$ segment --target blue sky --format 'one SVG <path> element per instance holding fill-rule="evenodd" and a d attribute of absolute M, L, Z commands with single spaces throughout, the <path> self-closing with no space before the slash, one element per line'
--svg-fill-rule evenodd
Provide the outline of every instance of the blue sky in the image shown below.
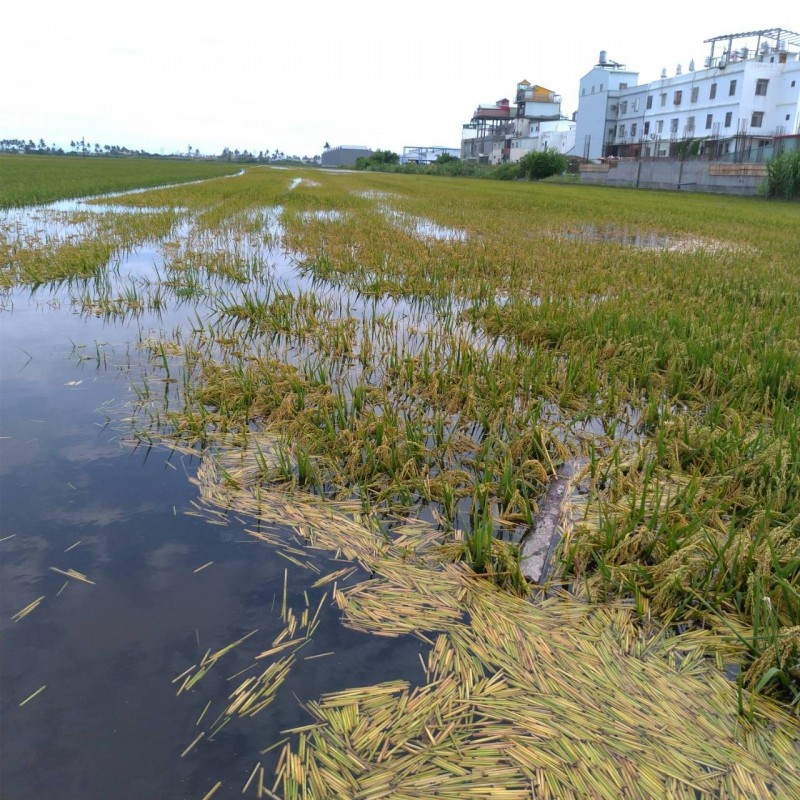
<path fill-rule="evenodd" d="M 651 81 L 666 67 L 671 75 L 680 62 L 685 70 L 693 56 L 699 68 L 709 47 L 702 42 L 711 36 L 779 25 L 800 31 L 800 12 L 788 9 L 734 11 L 683 0 L 626 7 L 624 14 L 589 4 L 469 4 L 447 0 L 400 6 L 353 0 L 335 3 L 301 0 L 279 4 L 241 0 L 207 4 L 158 0 L 88 0 L 67 6 L 60 0 L 39 0 L 36 4 L 8 3 L 0 21 L 0 138 L 34 138 L 63 145 L 76 138 L 166 152 L 185 151 L 189 145 L 211 154 L 225 147 L 312 155 L 320 153 L 325 142 L 401 150 L 404 145 L 458 145 L 462 126 L 477 105 L 512 96 L 517 81 L 524 78 L 561 93 L 565 115 L 577 110 L 577 80 L 596 63 L 600 49 Z"/>

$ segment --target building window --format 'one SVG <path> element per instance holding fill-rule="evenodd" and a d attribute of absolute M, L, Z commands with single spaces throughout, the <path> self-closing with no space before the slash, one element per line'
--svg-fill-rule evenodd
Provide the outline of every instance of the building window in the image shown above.
<path fill-rule="evenodd" d="M 633 110 L 634 112 L 638 112 L 640 107 L 640 99 L 636 97 L 633 101 Z"/>
<path fill-rule="evenodd" d="M 664 123 L 663 120 L 658 120 L 656 124 L 657 126 L 657 133 L 660 134 L 663 132 L 663 127 Z"/>
<path fill-rule="evenodd" d="M 693 87 L 691 91 L 691 102 L 694 103 L 698 102 L 699 94 L 699 87 Z"/>
<path fill-rule="evenodd" d="M 665 93 L 661 93 L 660 96 L 660 104 L 663 108 L 666 104 L 667 94 Z"/>
<path fill-rule="evenodd" d="M 766 96 L 769 80 L 767 79 L 758 79 L 756 83 L 755 96 Z"/>
<path fill-rule="evenodd" d="M 624 138 L 625 136 L 625 125 L 619 125 L 618 128 L 618 137 L 620 138 Z"/>
<path fill-rule="evenodd" d="M 732 119 L 732 112 L 728 111 L 725 116 L 724 127 L 727 128 L 731 127 Z"/>
<path fill-rule="evenodd" d="M 635 138 L 637 133 L 637 123 L 632 123 L 631 127 L 630 134 L 632 138 Z"/>
<path fill-rule="evenodd" d="M 626 114 L 627 112 L 627 101 L 624 101 L 620 103 L 620 114 Z"/>
<path fill-rule="evenodd" d="M 791 83 L 791 87 L 794 88 L 796 84 L 796 81 L 793 80 Z"/>
<path fill-rule="evenodd" d="M 686 123 L 686 132 L 693 133 L 695 126 L 695 116 L 689 116 Z"/>
<path fill-rule="evenodd" d="M 599 91 L 602 92 L 603 92 L 604 85 L 601 83 L 599 86 Z"/>
<path fill-rule="evenodd" d="M 751 127 L 756 128 L 761 127 L 763 122 L 764 112 L 753 112 L 751 119 Z"/>
<path fill-rule="evenodd" d="M 585 96 L 586 92 L 585 86 L 582 90 L 582 95 Z"/>
<path fill-rule="evenodd" d="M 674 92 L 674 97 L 673 101 L 674 105 L 680 105 L 682 101 L 682 90 L 678 90 Z"/>
<path fill-rule="evenodd" d="M 715 99 L 717 91 L 717 85 L 716 83 L 712 83 L 710 87 L 709 99 Z"/>
<path fill-rule="evenodd" d="M 649 135 L 650 129 L 650 123 L 649 121 L 645 121 L 643 127 L 643 135 L 646 135 L 645 136 Z"/>
<path fill-rule="evenodd" d="M 590 92 L 595 93 L 595 86 L 593 85 Z"/>
<path fill-rule="evenodd" d="M 652 103 L 653 99 L 652 95 L 647 96 L 646 105 L 646 109 L 651 109 L 652 107 Z"/>
<path fill-rule="evenodd" d="M 621 90 L 626 89 L 628 88 L 628 84 L 625 82 L 621 83 L 620 82 L 619 89 Z"/>
<path fill-rule="evenodd" d="M 673 133 L 677 133 L 678 131 L 679 120 L 676 118 L 677 119 L 672 119 L 670 122 L 670 132 Z"/>
<path fill-rule="evenodd" d="M 736 88 L 737 82 L 735 79 L 730 81 L 729 88 L 729 96 L 734 96 L 736 92 Z"/>
<path fill-rule="evenodd" d="M 706 119 L 705 128 L 708 130 L 712 128 L 713 120 L 713 114 L 707 114 Z"/>

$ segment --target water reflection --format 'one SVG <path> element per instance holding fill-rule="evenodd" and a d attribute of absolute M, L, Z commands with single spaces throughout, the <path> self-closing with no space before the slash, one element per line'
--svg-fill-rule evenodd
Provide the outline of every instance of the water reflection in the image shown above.
<path fill-rule="evenodd" d="M 18 534 L 2 543 L 2 624 L 4 636 L 2 742 L 5 797 L 29 797 L 57 792 L 73 798 L 201 797 L 216 780 L 241 787 L 259 751 L 278 739 L 281 729 L 306 722 L 296 699 L 307 700 L 354 680 L 365 684 L 387 674 L 410 678 L 418 668 L 419 642 L 390 643 L 341 628 L 331 607 L 323 607 L 321 624 L 304 656 L 333 651 L 334 657 L 298 661 L 282 695 L 258 721 L 234 720 L 225 732 L 183 760 L 179 753 L 197 734 L 196 720 L 208 702 L 227 697 L 231 685 L 226 679 L 248 665 L 254 654 L 266 648 L 281 625 L 279 617 L 284 574 L 288 570 L 288 604 L 302 606 L 316 576 L 276 557 L 269 546 L 250 539 L 234 519 L 223 529 L 185 514 L 194 496 L 185 476 L 194 466 L 184 458 L 170 463 L 164 451 L 143 462 L 142 454 L 120 448 L 109 429 L 96 439 L 97 454 L 77 460 L 59 455 L 57 425 L 45 424 L 54 447 L 46 464 L 39 460 L 35 478 L 6 456 L 1 530 Z M 196 661 L 208 647 L 220 647 L 257 628 L 259 632 L 246 647 L 234 652 L 190 693 L 176 698 L 172 679 Z M 46 596 L 41 606 L 17 624 L 8 619 L 34 596 Z M 86 435 L 94 424 L 89 409 L 72 421 L 73 436 Z M 53 566 L 86 574 L 95 585 L 69 580 L 49 569 Z M 21 709 L 18 704 L 41 684 L 47 690 Z M 198 565 L 214 562 L 199 573 Z"/>
<path fill-rule="evenodd" d="M 427 239 L 441 241 L 467 241 L 468 235 L 465 230 L 439 224 L 429 219 L 412 215 L 402 212 L 387 205 L 383 204 L 378 207 L 381 212 L 392 224 L 418 238 L 423 240 Z"/>
<path fill-rule="evenodd" d="M 665 235 L 653 232 L 612 225 L 584 225 L 573 229 L 552 233 L 554 237 L 570 241 L 584 241 L 592 243 L 610 243 L 643 250 L 671 252 L 689 252 L 704 251 L 715 252 L 735 249 L 723 242 L 694 236 Z"/>

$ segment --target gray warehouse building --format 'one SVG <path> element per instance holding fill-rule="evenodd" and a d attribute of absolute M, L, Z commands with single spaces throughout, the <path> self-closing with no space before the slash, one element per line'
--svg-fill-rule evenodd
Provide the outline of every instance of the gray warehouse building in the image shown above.
<path fill-rule="evenodd" d="M 321 154 L 321 166 L 326 167 L 350 167 L 354 166 L 357 158 L 362 157 L 368 157 L 372 155 L 374 151 L 366 147 L 360 146 L 345 145 L 331 148 Z"/>

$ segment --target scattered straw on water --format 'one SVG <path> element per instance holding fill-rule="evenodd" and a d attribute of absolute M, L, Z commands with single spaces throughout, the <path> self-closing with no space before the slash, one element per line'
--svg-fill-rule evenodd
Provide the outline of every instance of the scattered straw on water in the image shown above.
<path fill-rule="evenodd" d="M 77 581 L 92 585 L 95 585 L 95 582 L 91 580 L 85 575 L 73 569 L 62 570 L 62 569 L 54 567 L 50 567 L 50 570 L 70 578 Z"/>
<path fill-rule="evenodd" d="M 40 596 L 12 616 L 12 622 L 18 622 L 37 608 L 45 598 L 45 596 Z"/>

